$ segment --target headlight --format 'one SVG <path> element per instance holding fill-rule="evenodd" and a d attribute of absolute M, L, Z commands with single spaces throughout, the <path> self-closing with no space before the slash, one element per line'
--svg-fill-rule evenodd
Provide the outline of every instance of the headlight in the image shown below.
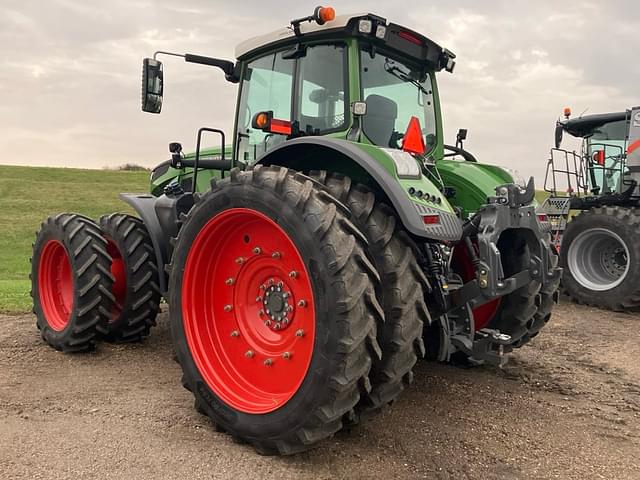
<path fill-rule="evenodd" d="M 398 177 L 403 178 L 411 178 L 413 179 L 421 177 L 421 169 L 416 159 L 408 153 L 400 150 L 392 149 L 381 149 L 391 157 L 395 165 Z"/>

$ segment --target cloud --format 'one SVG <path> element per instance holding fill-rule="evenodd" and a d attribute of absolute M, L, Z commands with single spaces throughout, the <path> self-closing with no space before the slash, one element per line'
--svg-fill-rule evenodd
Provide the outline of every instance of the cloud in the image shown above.
<path fill-rule="evenodd" d="M 139 78 L 142 58 L 160 49 L 233 58 L 235 45 L 248 37 L 279 28 L 293 17 L 311 12 L 317 2 L 248 2 L 144 0 L 102 2 L 85 0 L 10 1 L 0 7 L 0 142 L 11 155 L 1 162 L 92 167 L 135 162 L 151 166 L 167 157 L 166 144 L 174 139 L 193 149 L 197 127 L 207 125 L 232 130 L 237 86 L 225 82 L 220 72 L 203 66 L 186 65 L 179 59 L 165 60 L 166 100 L 162 116 L 146 115 L 140 112 Z M 576 113 L 588 108 L 591 113 L 619 110 L 640 102 L 634 94 L 640 68 L 632 49 L 640 26 L 640 7 L 636 1 L 595 2 L 587 1 L 554 2 L 547 0 L 536 2 L 496 0 L 425 3 L 373 0 L 369 2 L 342 1 L 335 5 L 339 13 L 368 10 L 422 32 L 458 55 L 456 74 L 438 76 L 447 139 L 452 142 L 458 128 L 469 128 L 467 145 L 481 160 L 518 169 L 524 175 L 542 176 L 553 137 L 553 125 L 563 106 L 571 105 Z"/>

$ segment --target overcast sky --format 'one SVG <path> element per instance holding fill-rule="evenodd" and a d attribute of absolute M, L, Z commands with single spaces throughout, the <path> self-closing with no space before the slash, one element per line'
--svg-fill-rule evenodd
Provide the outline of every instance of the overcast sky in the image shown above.
<path fill-rule="evenodd" d="M 167 142 L 180 140 L 188 151 L 194 148 L 196 128 L 206 125 L 223 128 L 231 133 L 237 87 L 224 81 L 221 71 L 172 59 L 165 59 L 165 101 L 162 115 L 156 116 L 140 112 L 140 60 L 158 50 L 195 53 L 232 59 L 235 45 L 245 38 L 282 27 L 293 18 L 311 13 L 317 1 L 282 2 L 246 0 L 242 2 L 154 0 L 0 0 L 0 142 L 3 152 L 0 163 L 96 168 L 134 162 L 150 167 L 167 158 Z M 469 128 L 468 148 L 482 161 L 516 168 L 524 175 L 543 175 L 555 121 L 564 106 L 571 106 L 576 115 L 587 109 L 591 113 L 621 110 L 640 103 L 639 80 L 640 4 L 639 0 L 589 1 L 437 1 L 372 0 L 332 2 L 338 14 L 369 11 L 419 31 L 458 54 L 456 73 L 439 75 L 446 138 L 452 143 L 458 127 Z"/>

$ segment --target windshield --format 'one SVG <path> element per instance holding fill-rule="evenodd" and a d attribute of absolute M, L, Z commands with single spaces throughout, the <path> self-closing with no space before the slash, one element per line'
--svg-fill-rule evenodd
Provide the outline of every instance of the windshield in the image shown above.
<path fill-rule="evenodd" d="M 363 98 L 367 105 L 367 112 L 363 119 L 363 131 L 367 138 L 374 144 L 382 147 L 401 148 L 401 140 L 409 124 L 411 117 L 417 117 L 421 126 L 428 152 L 436 145 L 436 123 L 431 79 L 430 75 L 399 60 L 391 58 L 382 52 L 372 53 L 364 48 L 361 52 L 361 78 Z"/>

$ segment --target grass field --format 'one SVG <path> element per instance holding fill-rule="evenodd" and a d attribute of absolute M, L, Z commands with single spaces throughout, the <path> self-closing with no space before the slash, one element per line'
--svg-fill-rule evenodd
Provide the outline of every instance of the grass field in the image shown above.
<path fill-rule="evenodd" d="M 118 211 L 131 211 L 126 204 L 118 199 L 118 192 L 144 192 L 148 190 L 148 172 L 134 172 L 7 166 L 0 165 L 0 312 L 7 313 L 25 312 L 31 310 L 30 285 L 29 279 L 31 246 L 41 222 L 49 215 L 67 211 L 80 213 L 96 219 L 102 214 Z"/>
<path fill-rule="evenodd" d="M 29 311 L 31 307 L 29 272 L 30 266 L 31 246 L 41 222 L 49 215 L 64 212 L 76 212 L 97 219 L 100 215 L 117 211 L 132 211 L 129 207 L 118 198 L 119 192 L 145 192 L 148 188 L 148 172 L 135 172 L 73 169 L 5 166 L 0 165 L 0 313 L 17 313 Z M 537 199 L 541 203 L 547 195 L 543 192 L 537 192 Z"/>

